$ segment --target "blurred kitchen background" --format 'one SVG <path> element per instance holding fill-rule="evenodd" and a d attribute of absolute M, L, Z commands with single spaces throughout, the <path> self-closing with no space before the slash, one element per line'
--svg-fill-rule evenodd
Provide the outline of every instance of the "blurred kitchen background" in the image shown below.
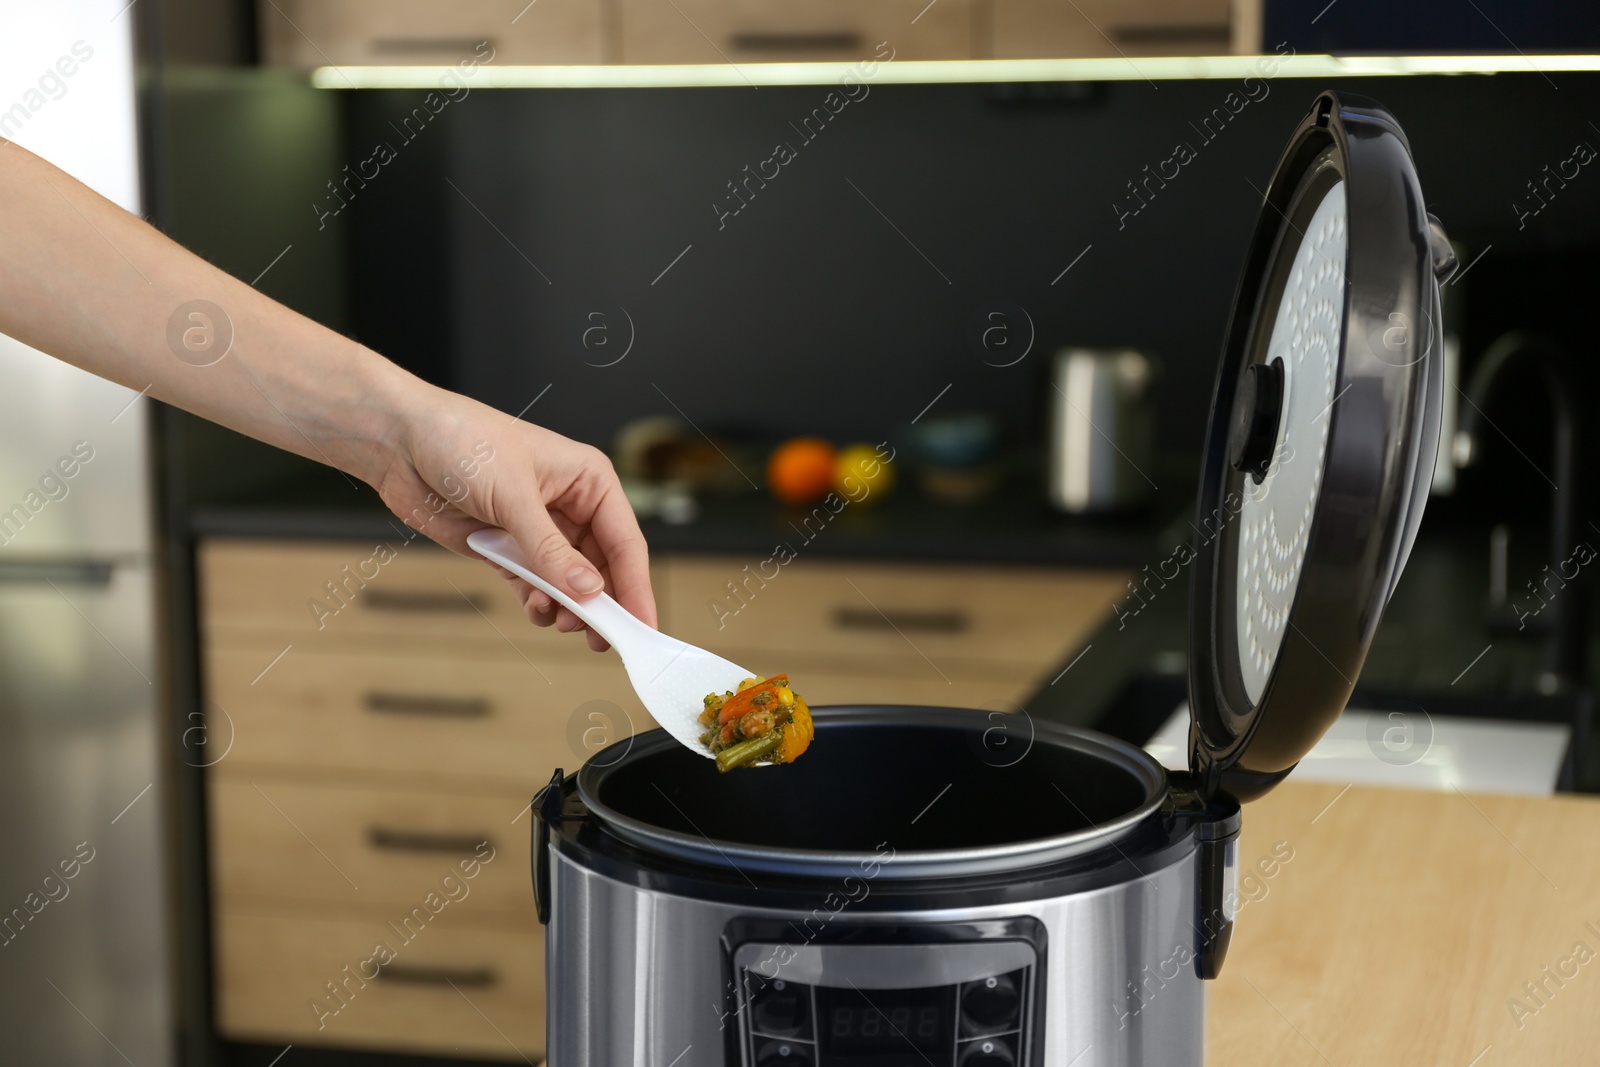
<path fill-rule="evenodd" d="M 650 537 L 664 629 L 750 664 L 791 672 L 812 702 L 952 703 L 1096 726 L 1182 762 L 1187 576 L 1174 556 L 1188 539 L 1212 377 L 1242 258 L 1279 151 L 1316 94 L 1328 87 L 1381 100 L 1406 128 L 1430 207 L 1454 239 L 1463 268 L 1444 291 L 1448 405 L 1473 445 L 1447 440 L 1421 538 L 1343 726 L 1298 773 L 1338 780 L 1529 793 L 1597 790 L 1586 599 L 1599 532 L 1587 414 L 1599 399 L 1590 302 L 1600 235 L 1600 12 L 1567 4 L 1248 0 L 934 0 L 758 4 L 743 0 L 138 0 L 126 7 L 82 2 L 20 71 L 44 68 L 78 36 L 123 49 L 137 97 L 138 203 L 151 222 L 219 267 L 437 383 L 611 452 Z M 90 967 L 55 992 L 0 957 L 5 1020 L 35 1062 L 155 1063 L 269 1065 L 539 1062 L 542 1045 L 542 941 L 527 888 L 527 800 L 546 779 L 649 724 L 615 662 L 527 624 L 488 569 L 431 548 L 345 477 L 128 392 L 149 477 L 81 485 L 78 499 L 121 492 L 158 580 L 119 623 L 149 644 L 135 668 L 155 679 L 126 705 L 149 726 L 127 781 L 152 780 L 145 858 L 86 866 L 139 902 L 145 935 L 120 973 L 164 1003 L 62 1052 L 58 1037 L 119 1000 Z M 0 889 L 19 901 L 83 833 L 68 829 L 7 848 Z M 490 844 L 469 897 L 424 914 L 416 944 L 397 931 L 439 881 Z M 0 547 L 31 591 L 55 543 Z M 11 488 L 80 436 L 63 413 Z M 378 980 L 359 976 L 377 940 L 405 944 Z M 7 135 L 31 147 L 52 112 Z"/>

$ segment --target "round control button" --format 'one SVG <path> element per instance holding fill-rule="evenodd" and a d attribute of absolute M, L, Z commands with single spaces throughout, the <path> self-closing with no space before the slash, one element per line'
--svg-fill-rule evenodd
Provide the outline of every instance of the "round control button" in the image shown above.
<path fill-rule="evenodd" d="M 960 1067 L 1014 1067 L 1015 1058 L 1009 1043 L 1002 1038 L 973 1040 L 964 1048 L 958 1062 Z"/>
<path fill-rule="evenodd" d="M 966 984 L 961 993 L 961 1022 L 963 1033 L 970 1036 L 998 1033 L 1015 1027 L 1020 1013 L 1021 999 L 1016 981 L 1008 975 L 990 977 Z"/>
<path fill-rule="evenodd" d="M 752 996 L 753 1029 L 760 1034 L 782 1037 L 789 1036 L 809 1036 L 810 994 L 807 986 L 779 980 L 770 983 Z"/>
<path fill-rule="evenodd" d="M 756 1056 L 756 1067 L 812 1067 L 813 1061 L 808 1046 L 777 1041 L 772 1041 L 761 1047 Z"/>

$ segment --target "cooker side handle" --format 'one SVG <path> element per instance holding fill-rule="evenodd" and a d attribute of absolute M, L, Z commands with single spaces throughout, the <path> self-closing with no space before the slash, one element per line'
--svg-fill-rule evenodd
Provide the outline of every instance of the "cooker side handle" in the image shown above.
<path fill-rule="evenodd" d="M 1170 788 L 1164 810 L 1167 818 L 1190 827 L 1196 846 L 1195 938 L 1194 961 L 1196 975 L 1204 980 L 1218 977 L 1230 944 L 1237 904 L 1237 848 L 1241 822 L 1240 802 L 1226 790 L 1216 789 L 1203 773 L 1177 770 L 1169 775 Z"/>
<path fill-rule="evenodd" d="M 532 800 L 530 806 L 533 813 L 531 859 L 533 892 L 537 919 L 541 925 L 547 925 L 550 917 L 551 881 L 549 853 L 551 825 L 561 818 L 561 794 L 564 781 L 564 770 L 557 768 L 550 781 Z"/>
<path fill-rule="evenodd" d="M 1237 904 L 1237 895 L 1239 818 L 1236 812 L 1232 818 L 1206 822 L 1197 827 L 1198 849 L 1197 924 L 1198 941 L 1195 955 L 1197 976 L 1203 979 L 1215 979 L 1219 974 L 1231 941 Z"/>

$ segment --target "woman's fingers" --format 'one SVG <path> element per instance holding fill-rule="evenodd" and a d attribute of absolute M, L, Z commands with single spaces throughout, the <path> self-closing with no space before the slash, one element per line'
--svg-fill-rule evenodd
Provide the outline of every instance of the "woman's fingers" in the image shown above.
<path fill-rule="evenodd" d="M 651 584 L 647 546 L 634 513 L 608 464 L 604 471 L 597 473 L 611 483 L 600 499 L 590 520 L 591 532 L 605 560 L 605 567 L 609 572 L 613 596 L 634 615 L 654 628 L 658 623 L 655 601 Z"/>
<path fill-rule="evenodd" d="M 517 542 L 534 573 L 575 600 L 585 600 L 603 591 L 604 580 L 599 570 L 578 550 L 558 527 L 537 495 L 536 490 L 520 498 L 507 517 L 505 527 Z"/>
<path fill-rule="evenodd" d="M 467 494 L 452 499 L 449 524 L 438 518 L 427 533 L 458 551 L 474 555 L 464 538 L 482 522 L 505 529 L 519 546 L 533 573 L 559 593 L 580 604 L 607 589 L 634 615 L 654 627 L 657 619 L 645 541 L 613 467 L 603 452 L 534 426 L 522 426 L 500 441 L 493 467 L 480 466 L 481 475 L 467 475 Z M 443 425 L 449 434 L 415 432 L 411 444 L 427 452 L 385 492 L 385 500 L 401 514 L 416 496 L 460 480 L 453 467 L 438 465 L 439 456 L 454 455 L 449 440 L 479 432 L 475 420 L 462 414 L 452 420 L 441 417 L 430 425 Z M 510 582 L 531 622 L 566 632 L 589 629 L 551 595 L 499 567 Z M 602 652 L 609 645 L 592 631 L 586 636 L 590 647 Z"/>
<path fill-rule="evenodd" d="M 512 589 L 530 621 L 539 626 L 548 626 L 556 622 L 555 602 L 546 594 L 534 587 L 519 576 L 490 561 L 484 560 L 496 570 Z"/>

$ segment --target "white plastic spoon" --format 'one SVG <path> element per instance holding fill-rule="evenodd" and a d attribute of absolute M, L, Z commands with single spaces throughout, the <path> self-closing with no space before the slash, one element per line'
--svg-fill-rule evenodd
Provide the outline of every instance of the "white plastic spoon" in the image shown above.
<path fill-rule="evenodd" d="M 482 529 L 466 538 L 471 549 L 519 576 L 563 605 L 616 649 L 645 708 L 661 727 L 686 747 L 707 758 L 716 758 L 699 740 L 705 729 L 698 723 L 706 694 L 736 691 L 741 681 L 757 673 L 649 627 L 604 592 L 584 601 L 576 601 L 534 573 L 513 537 L 502 529 Z"/>

